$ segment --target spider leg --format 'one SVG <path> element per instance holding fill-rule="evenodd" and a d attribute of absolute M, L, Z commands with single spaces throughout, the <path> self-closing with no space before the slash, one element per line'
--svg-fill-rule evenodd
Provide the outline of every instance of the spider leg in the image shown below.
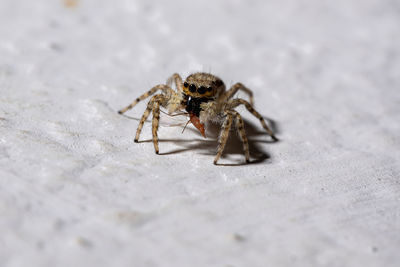
<path fill-rule="evenodd" d="M 278 141 L 278 137 L 277 139 L 274 134 L 270 128 L 267 125 L 263 117 L 254 109 L 250 103 L 242 99 L 241 99 L 237 98 L 239 99 L 234 99 L 229 102 L 228 105 L 229 108 L 232 109 L 240 105 L 244 105 L 249 112 L 259 119 L 262 126 L 264 128 L 274 141 Z"/>
<path fill-rule="evenodd" d="M 239 134 L 241 140 L 243 145 L 243 148 L 245 156 L 246 162 L 249 163 L 250 159 L 249 146 L 248 141 L 244 127 L 244 124 L 243 120 L 241 116 L 238 112 L 234 111 L 233 111 L 235 115 L 236 129 Z"/>
<path fill-rule="evenodd" d="M 222 126 L 221 132 L 220 134 L 218 143 L 217 154 L 214 160 L 214 164 L 217 164 L 217 162 L 221 156 L 227 141 L 229 134 L 230 129 L 232 124 L 232 117 L 233 117 L 232 113 L 228 111 L 229 112 L 226 112 L 227 115 L 224 122 Z"/>
<path fill-rule="evenodd" d="M 156 155 L 157 154 L 159 154 L 158 137 L 159 120 L 160 116 L 160 103 L 157 101 L 155 101 L 153 105 L 153 111 L 152 109 L 153 114 L 152 123 L 152 131 L 153 143 Z"/>
<path fill-rule="evenodd" d="M 253 92 L 242 84 L 243 83 L 237 83 L 233 85 L 229 90 L 225 92 L 225 99 L 226 101 L 230 99 L 240 90 L 241 90 L 248 94 L 249 96 L 251 106 L 255 105 L 254 104 Z"/>
<path fill-rule="evenodd" d="M 163 96 L 160 94 L 152 97 L 150 101 L 148 103 L 146 109 L 143 114 L 139 123 L 136 133 L 134 141 L 137 142 L 138 142 L 142 128 L 143 128 L 144 123 L 147 119 L 150 114 L 150 112 L 153 112 L 153 121 L 154 119 L 154 107 L 156 103 L 158 106 L 158 119 L 159 117 L 159 104 Z M 157 127 L 158 129 L 158 124 Z"/>
<path fill-rule="evenodd" d="M 130 104 L 124 108 L 118 111 L 119 114 L 122 114 L 131 109 L 139 102 L 152 95 L 159 90 L 160 90 L 167 95 L 169 95 L 176 94 L 173 89 L 169 86 L 167 85 L 161 84 L 155 86 L 148 91 L 137 98 Z"/>
<path fill-rule="evenodd" d="M 146 109 L 143 114 L 140 121 L 138 126 L 137 129 L 135 137 L 134 142 L 138 142 L 142 128 L 143 128 L 144 123 L 147 119 L 150 114 L 150 113 L 152 109 L 152 102 L 150 101 L 147 106 Z"/>
<path fill-rule="evenodd" d="M 175 82 L 176 88 L 178 93 L 181 93 L 183 90 L 183 81 L 180 75 L 176 73 L 174 73 L 167 81 L 167 85 L 170 86 L 171 86 L 173 82 Z"/>

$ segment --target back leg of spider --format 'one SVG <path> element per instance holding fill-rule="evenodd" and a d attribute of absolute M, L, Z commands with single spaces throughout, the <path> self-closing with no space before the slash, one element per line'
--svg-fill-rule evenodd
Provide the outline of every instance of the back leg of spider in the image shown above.
<path fill-rule="evenodd" d="M 248 94 L 250 102 L 250 103 L 253 107 L 254 103 L 253 92 L 242 84 L 243 83 L 235 83 L 228 91 L 227 90 L 225 94 L 226 100 L 232 99 L 231 98 L 240 90 L 241 90 Z"/>
<path fill-rule="evenodd" d="M 173 94 L 175 93 L 171 87 L 167 85 L 161 84 L 156 86 L 155 86 L 151 89 L 137 98 L 130 104 L 124 108 L 118 111 L 119 114 L 122 114 L 131 109 L 139 102 L 143 100 L 152 95 L 159 90 L 162 90 L 164 93 L 169 94 Z"/>
<path fill-rule="evenodd" d="M 259 119 L 262 126 L 264 128 L 274 141 L 278 141 L 278 139 L 274 134 L 272 130 L 268 127 L 263 117 L 254 109 L 250 103 L 242 99 L 234 99 L 232 100 L 231 100 L 228 106 L 232 109 L 242 104 L 243 105 L 244 105 L 249 112 Z"/>

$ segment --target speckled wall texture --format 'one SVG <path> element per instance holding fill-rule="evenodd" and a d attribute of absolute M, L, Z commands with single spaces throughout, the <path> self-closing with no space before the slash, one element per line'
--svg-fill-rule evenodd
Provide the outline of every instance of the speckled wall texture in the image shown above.
<path fill-rule="evenodd" d="M 336 1 L 302 0 L 149 1 L 108 0 L 1 0 L 0 5 L 0 266 L 14 267 L 95 266 L 253 267 L 262 266 L 400 266 L 400 2 L 387 0 L 340 0 Z M 150 121 L 145 123 L 139 144 L 133 142 L 137 125 L 146 105 L 145 100 L 123 116 L 116 112 L 156 84 L 164 83 L 175 71 L 184 77 L 196 71 L 210 72 L 221 77 L 228 86 L 240 81 L 254 91 L 256 109 L 266 118 L 272 120 L 279 142 L 272 142 L 257 120 L 242 107 L 237 109 L 244 117 L 251 150 L 251 164 L 245 164 L 240 140 L 233 130 L 220 162 L 226 166 L 213 165 L 217 145 L 218 125 L 207 125 L 207 140 L 190 123 L 182 134 L 187 117 L 160 114 L 160 155 L 154 154 Z M 246 94 L 239 92 L 236 97 L 247 98 Z"/>

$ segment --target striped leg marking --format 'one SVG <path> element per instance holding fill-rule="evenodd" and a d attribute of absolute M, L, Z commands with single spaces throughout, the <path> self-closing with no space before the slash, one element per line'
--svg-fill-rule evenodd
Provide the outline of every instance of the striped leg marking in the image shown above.
<path fill-rule="evenodd" d="M 230 101 L 229 107 L 232 109 L 242 104 L 243 105 L 244 105 L 249 112 L 259 119 L 262 126 L 264 128 L 274 141 L 278 141 L 278 137 L 277 139 L 274 134 L 270 128 L 267 125 L 263 117 L 254 109 L 250 103 L 242 99 L 235 99 Z"/>
<path fill-rule="evenodd" d="M 238 132 L 243 145 L 243 149 L 245 156 L 246 162 L 249 163 L 250 161 L 250 157 L 248 140 L 246 134 L 244 127 L 244 123 L 242 118 L 240 114 L 238 112 L 234 111 L 235 116 L 236 128 L 236 129 Z"/>
<path fill-rule="evenodd" d="M 160 113 L 160 105 L 158 101 L 155 101 L 153 105 L 153 111 L 152 109 L 153 114 L 152 123 L 152 129 L 153 143 L 156 155 L 157 154 L 159 154 L 158 137 L 158 132 Z"/>
<path fill-rule="evenodd" d="M 181 93 L 183 90 L 183 81 L 180 75 L 176 73 L 174 73 L 167 81 L 167 85 L 170 86 L 175 82 L 176 88 L 178 93 Z"/>
<path fill-rule="evenodd" d="M 225 94 L 226 100 L 228 100 L 232 98 L 239 90 L 241 90 L 248 94 L 249 96 L 251 106 L 255 105 L 254 104 L 254 101 L 253 92 L 242 84 L 243 83 L 235 83 Z"/>
<path fill-rule="evenodd" d="M 217 164 L 217 162 L 221 156 L 222 154 L 228 138 L 230 129 L 232 124 L 232 119 L 233 115 L 231 113 L 227 113 L 227 117 L 226 117 L 222 127 L 221 132 L 219 138 L 218 145 L 217 154 L 214 160 L 214 164 Z"/>
<path fill-rule="evenodd" d="M 122 109 L 117 112 L 120 114 L 122 114 L 131 109 L 139 102 L 143 100 L 152 95 L 159 90 L 160 90 L 167 95 L 171 95 L 175 93 L 172 88 L 167 85 L 161 84 L 154 87 L 147 92 L 143 94 L 139 97 L 134 100 L 131 104 Z"/>
<path fill-rule="evenodd" d="M 150 101 L 147 106 L 146 110 L 144 112 L 140 121 L 137 129 L 136 134 L 134 141 L 137 142 L 138 142 L 142 128 L 143 128 L 144 123 L 147 119 L 150 114 L 150 113 L 152 109 L 152 105 L 151 101 Z"/>
<path fill-rule="evenodd" d="M 158 105 L 158 111 L 159 109 L 159 102 L 162 98 L 162 95 L 159 94 L 152 97 L 150 101 L 148 103 L 146 109 L 143 114 L 140 121 L 137 129 L 136 134 L 134 141 L 137 142 L 138 142 L 142 128 L 143 128 L 144 123 L 147 119 L 151 112 L 153 111 L 153 120 L 154 118 L 154 106 L 156 102 Z M 158 112 L 159 114 L 159 111 Z"/>

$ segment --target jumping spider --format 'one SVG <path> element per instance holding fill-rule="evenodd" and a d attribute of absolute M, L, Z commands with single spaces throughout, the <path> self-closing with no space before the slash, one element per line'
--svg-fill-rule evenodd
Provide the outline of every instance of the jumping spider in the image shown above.
<path fill-rule="evenodd" d="M 248 140 L 244 128 L 244 123 L 242 117 L 235 109 L 238 105 L 244 105 L 249 112 L 259 119 L 262 126 L 272 138 L 273 140 L 277 141 L 277 139 L 262 117 L 253 107 L 253 92 L 240 83 L 234 84 L 228 91 L 221 79 L 211 74 L 205 73 L 195 73 L 188 76 L 184 82 L 179 74 L 174 74 L 167 80 L 167 84 L 156 85 L 150 90 L 139 97 L 132 103 L 118 112 L 122 114 L 133 107 L 140 101 L 152 95 L 160 89 L 162 92 L 153 96 L 148 103 L 136 131 L 135 141 L 137 143 L 144 123 L 152 111 L 153 115 L 152 122 L 152 128 L 153 142 L 156 154 L 159 154 L 158 137 L 159 118 L 160 116 L 160 106 L 167 109 L 169 114 L 179 111 L 185 110 L 189 116 L 189 120 L 200 132 L 205 137 L 204 123 L 208 121 L 222 122 L 222 128 L 219 137 L 217 153 L 213 163 L 216 164 L 223 152 L 233 120 L 235 120 L 236 127 L 243 145 L 246 162 L 249 162 L 250 158 Z M 242 90 L 249 95 L 250 103 L 240 98 L 231 99 L 238 90 Z M 176 92 L 171 87 L 173 81 L 176 85 Z"/>

